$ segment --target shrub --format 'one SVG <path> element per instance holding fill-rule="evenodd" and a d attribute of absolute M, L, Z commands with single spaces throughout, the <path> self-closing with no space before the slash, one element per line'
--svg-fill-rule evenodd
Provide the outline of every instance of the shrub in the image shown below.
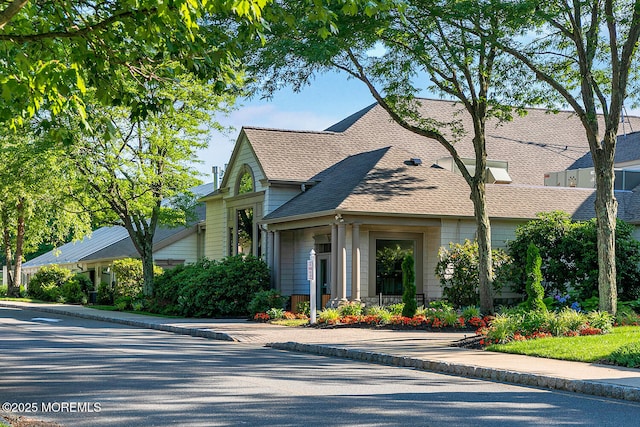
<path fill-rule="evenodd" d="M 97 304 L 108 305 L 113 304 L 114 298 L 112 286 L 109 283 L 103 282 L 98 286 L 97 295 Z"/>
<path fill-rule="evenodd" d="M 479 281 L 478 270 L 479 266 L 478 243 L 465 240 L 464 244 L 450 243 L 449 249 L 440 248 L 438 255 L 439 260 L 436 266 L 436 274 L 439 278 L 443 291 L 443 297 L 451 302 L 454 306 L 459 307 L 479 304 L 479 294 L 478 287 Z M 492 252 L 492 264 L 495 275 L 493 286 L 494 293 L 499 293 L 502 288 L 504 271 L 509 264 L 509 258 L 505 252 L 495 248 Z"/>
<path fill-rule="evenodd" d="M 34 274 L 29 283 L 28 288 L 28 293 L 30 297 L 46 301 L 57 301 L 61 294 L 61 287 L 72 275 L 70 270 L 54 265 L 42 267 Z"/>
<path fill-rule="evenodd" d="M 542 278 L 541 268 L 542 260 L 538 249 L 532 242 L 528 247 L 527 251 L 526 268 L 526 292 L 528 297 L 526 303 L 527 308 L 534 311 L 547 311 L 546 306 L 543 300 L 544 296 L 544 289 L 541 284 Z"/>
<path fill-rule="evenodd" d="M 251 256 L 235 255 L 219 261 L 203 260 L 195 264 L 179 267 L 177 271 L 168 271 L 156 280 L 155 286 L 153 310 L 165 313 L 193 317 L 249 316 L 249 305 L 256 292 L 269 289 L 269 271 L 266 263 L 258 258 Z M 271 306 L 255 312 L 265 311 Z"/>
<path fill-rule="evenodd" d="M 516 238 L 508 243 L 508 253 L 512 260 L 508 278 L 513 285 L 513 291 L 524 294 L 526 256 L 528 244 L 534 243 L 540 251 L 542 262 L 541 268 L 546 295 L 565 294 L 568 287 L 574 290 L 574 298 L 582 302 L 598 294 L 598 269 L 595 220 L 572 222 L 570 215 L 564 212 L 538 213 L 538 218 L 516 228 Z M 616 229 L 616 261 L 618 294 L 621 299 L 635 299 L 640 297 L 640 243 L 633 238 L 633 227 L 618 219 Z M 583 306 L 584 311 L 588 311 L 598 306 Z"/>
<path fill-rule="evenodd" d="M 143 282 L 144 282 L 142 260 L 130 258 L 124 258 L 126 259 L 115 260 L 112 264 L 113 271 L 116 278 L 114 293 L 115 298 L 126 296 L 134 298 L 142 294 Z M 154 265 L 154 275 L 159 276 L 163 274 L 163 268 Z"/>
<path fill-rule="evenodd" d="M 355 302 L 348 302 L 340 306 L 338 310 L 341 316 L 358 316 L 362 315 L 363 311 L 362 303 Z"/>
<path fill-rule="evenodd" d="M 285 317 L 285 310 L 281 308 L 271 308 L 266 311 L 266 313 L 270 318 L 271 319 L 281 319 Z"/>
<path fill-rule="evenodd" d="M 476 306 L 467 306 L 462 309 L 461 313 L 462 317 L 466 320 L 476 317 L 477 318 L 482 318 L 480 309 Z"/>
<path fill-rule="evenodd" d="M 296 309 L 297 313 L 307 316 L 307 317 L 310 316 L 310 302 L 308 301 L 299 301 L 296 305 Z"/>
<path fill-rule="evenodd" d="M 614 320 L 612 316 L 608 311 L 592 311 L 587 314 L 587 321 L 591 327 L 599 329 L 605 333 L 611 332 L 613 326 Z"/>
<path fill-rule="evenodd" d="M 414 257 L 410 254 L 406 254 L 402 263 L 402 271 L 403 295 L 402 300 L 404 304 L 402 315 L 406 317 L 413 317 L 415 314 L 417 309 L 416 292 Z"/>
<path fill-rule="evenodd" d="M 607 360 L 617 365 L 632 368 L 640 367 L 640 342 L 636 341 L 622 346 L 613 352 L 608 356 Z"/>
<path fill-rule="evenodd" d="M 88 296 L 87 291 L 83 290 L 84 281 L 78 278 L 78 274 L 65 282 L 62 286 L 60 291 L 60 295 L 64 300 L 64 302 L 73 303 L 81 303 L 86 304 Z"/>
<path fill-rule="evenodd" d="M 388 312 L 392 315 L 398 316 L 402 315 L 402 312 L 404 307 L 404 303 L 395 303 L 397 304 L 392 304 L 386 307 Z"/>
<path fill-rule="evenodd" d="M 6 285 L 0 285 L 0 297 L 7 297 L 8 290 L 8 286 Z"/>
<path fill-rule="evenodd" d="M 248 313 L 252 318 L 256 313 L 267 312 L 271 308 L 283 309 L 286 301 L 286 297 L 281 296 L 280 292 L 271 289 L 269 290 L 262 290 L 255 293 L 248 305 Z"/>
<path fill-rule="evenodd" d="M 319 314 L 318 319 L 318 323 L 335 324 L 340 318 L 340 312 L 335 308 L 324 308 Z"/>
<path fill-rule="evenodd" d="M 132 306 L 133 298 L 129 296 L 121 296 L 115 299 L 114 306 L 115 306 L 117 310 L 122 311 L 128 310 L 132 308 Z"/>

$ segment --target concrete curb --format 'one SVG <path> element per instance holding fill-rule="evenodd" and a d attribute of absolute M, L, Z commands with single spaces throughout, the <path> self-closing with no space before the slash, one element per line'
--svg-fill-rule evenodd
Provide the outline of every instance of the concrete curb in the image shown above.
<path fill-rule="evenodd" d="M 156 330 L 183 335 L 226 341 L 238 342 L 238 340 L 225 333 L 212 331 L 208 329 L 194 328 L 187 328 L 180 326 L 176 326 L 146 322 L 132 319 L 122 319 L 72 311 L 65 310 L 64 308 L 58 308 L 34 306 L 27 307 L 8 303 L 0 302 L 0 306 L 21 309 L 28 308 L 32 310 L 48 313 L 64 315 L 68 316 L 101 321 L 148 329 Z"/>
<path fill-rule="evenodd" d="M 640 388 L 611 384 L 595 381 L 578 380 L 490 368 L 409 357 L 323 345 L 307 344 L 292 342 L 284 343 L 271 343 L 266 346 L 276 349 L 349 359 L 378 364 L 412 368 L 420 370 L 450 374 L 454 375 L 536 387 L 611 398 L 636 402 L 640 402 Z"/>

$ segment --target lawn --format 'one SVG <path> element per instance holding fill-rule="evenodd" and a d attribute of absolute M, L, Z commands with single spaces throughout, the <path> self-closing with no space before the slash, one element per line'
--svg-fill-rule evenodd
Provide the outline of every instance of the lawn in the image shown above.
<path fill-rule="evenodd" d="M 523 341 L 513 341 L 506 344 L 497 344 L 486 348 L 490 351 L 519 354 L 556 359 L 586 362 L 596 362 L 604 360 L 620 347 L 627 344 L 640 341 L 640 326 L 623 326 L 615 327 L 611 333 L 602 335 L 542 338 Z"/>

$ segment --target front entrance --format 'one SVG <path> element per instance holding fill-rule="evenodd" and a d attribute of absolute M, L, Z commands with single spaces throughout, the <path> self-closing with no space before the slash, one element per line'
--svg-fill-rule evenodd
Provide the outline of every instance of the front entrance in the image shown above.
<path fill-rule="evenodd" d="M 330 297 L 331 263 L 330 261 L 331 257 L 330 253 L 322 253 L 317 255 L 316 277 L 317 295 L 318 295 L 317 302 L 317 309 L 322 309 L 328 301 Z"/>

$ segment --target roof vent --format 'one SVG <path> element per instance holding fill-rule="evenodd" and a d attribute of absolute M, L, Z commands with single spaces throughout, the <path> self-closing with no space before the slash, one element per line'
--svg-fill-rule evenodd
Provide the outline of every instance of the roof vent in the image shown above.
<path fill-rule="evenodd" d="M 422 164 L 422 160 L 419 158 L 412 158 L 407 162 L 405 162 L 406 164 L 414 166 L 418 166 Z"/>

